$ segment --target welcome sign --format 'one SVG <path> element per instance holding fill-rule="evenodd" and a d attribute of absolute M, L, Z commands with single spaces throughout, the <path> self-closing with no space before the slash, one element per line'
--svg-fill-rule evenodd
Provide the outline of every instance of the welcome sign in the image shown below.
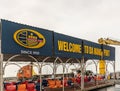
<path fill-rule="evenodd" d="M 54 46 L 55 56 L 65 57 L 70 58 L 68 57 L 75 58 L 81 58 L 82 56 L 82 41 L 83 40 L 79 39 L 65 35 L 57 33 L 54 32 Z"/>
<path fill-rule="evenodd" d="M 115 59 L 115 48 L 111 46 L 103 45 L 102 44 L 103 54 L 103 60 L 109 60 L 114 61 Z"/>
<path fill-rule="evenodd" d="M 9 21 L 3 20 L 1 20 L 1 32 L 2 36 L 1 41 L 1 52 L 4 54 L 27 54 L 34 55 L 59 57 L 72 58 L 77 58 L 81 59 L 83 57 L 86 59 L 94 59 L 101 60 L 99 59 L 108 60 L 115 60 L 115 48 L 110 46 L 105 45 L 101 45 L 90 41 L 77 38 L 62 34 L 51 31 L 44 29 L 34 27 L 17 23 Z"/>
<path fill-rule="evenodd" d="M 83 42 L 84 50 L 83 48 L 84 52 L 84 58 L 89 59 L 100 59 L 102 55 L 102 52 L 101 45 L 100 45 L 96 43 L 85 40 Z"/>

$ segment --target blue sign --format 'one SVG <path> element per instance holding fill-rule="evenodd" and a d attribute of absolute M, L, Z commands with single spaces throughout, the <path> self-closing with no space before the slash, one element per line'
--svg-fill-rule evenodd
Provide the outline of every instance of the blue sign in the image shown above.
<path fill-rule="evenodd" d="M 77 38 L 72 37 L 65 35 L 57 33 L 54 32 L 54 48 L 55 54 L 54 52 L 55 56 L 70 58 L 81 58 L 82 56 L 82 40 Z"/>
<path fill-rule="evenodd" d="M 103 46 L 103 58 L 104 60 L 108 60 L 115 61 L 115 48 L 110 46 L 104 45 Z"/>
<path fill-rule="evenodd" d="M 26 54 L 35 55 L 52 56 L 53 54 L 53 50 L 52 52 L 53 46 L 53 33 L 54 32 L 43 29 L 30 26 L 17 23 L 9 21 L 3 20 L 1 20 L 2 26 L 2 35 L 1 52 L 4 54 Z"/>
<path fill-rule="evenodd" d="M 83 48 L 84 52 L 84 58 L 87 59 L 98 59 L 99 60 L 100 59 L 102 54 L 101 45 L 96 43 L 85 40 L 83 40 L 83 44 L 84 48 L 83 46 L 84 50 Z"/>
<path fill-rule="evenodd" d="M 84 56 L 85 59 L 94 59 L 101 60 L 99 59 L 108 60 L 115 60 L 115 49 L 116 48 L 105 45 L 101 45 L 90 41 L 84 40 L 69 36 L 57 33 L 44 29 L 34 27 L 17 23 L 9 21 L 3 20 L 1 20 L 1 25 L 3 26 L 0 26 L 2 28 L 0 31 L 1 32 L 2 32 L 0 36 L 2 35 L 1 42 L 1 53 L 6 54 L 28 54 L 33 55 L 50 56 L 55 56 L 69 58 L 81 58 Z"/>

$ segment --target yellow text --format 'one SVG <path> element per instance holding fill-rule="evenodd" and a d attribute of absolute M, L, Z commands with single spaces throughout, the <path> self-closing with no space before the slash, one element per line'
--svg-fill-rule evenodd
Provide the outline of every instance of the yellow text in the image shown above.
<path fill-rule="evenodd" d="M 79 44 L 77 44 L 65 41 L 58 40 L 58 50 L 61 51 L 70 52 L 77 53 L 81 53 L 82 52 L 81 45 Z"/>

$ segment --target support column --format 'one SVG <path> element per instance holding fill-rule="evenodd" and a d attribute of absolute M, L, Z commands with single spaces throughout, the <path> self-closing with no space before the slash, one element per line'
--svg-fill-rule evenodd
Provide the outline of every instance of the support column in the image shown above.
<path fill-rule="evenodd" d="M 116 79 L 115 67 L 115 60 L 113 64 L 114 68 L 114 84 Z"/>
<path fill-rule="evenodd" d="M 56 74 L 57 66 L 56 65 L 58 64 L 54 63 L 53 66 L 53 71 L 52 78 L 55 79 L 56 78 Z"/>
<path fill-rule="evenodd" d="M 63 87 L 62 91 L 64 91 L 65 90 L 64 85 L 64 75 L 65 69 L 65 65 L 61 65 L 63 66 L 63 80 L 62 78 L 63 82 L 63 85 L 62 83 Z"/>
<path fill-rule="evenodd" d="M 108 62 L 106 62 L 106 66 L 105 66 L 106 68 L 105 72 L 106 70 L 105 75 L 105 81 L 107 84 L 108 80 Z"/>
<path fill-rule="evenodd" d="M 82 58 L 81 63 L 81 91 L 84 91 L 84 58 Z"/>
<path fill-rule="evenodd" d="M 94 64 L 96 65 L 96 75 L 95 84 L 97 87 L 98 83 L 97 77 L 98 73 L 98 63 Z"/>
<path fill-rule="evenodd" d="M 0 58 L 0 91 L 3 91 L 3 86 L 4 88 L 3 83 L 3 55 L 1 53 Z"/>
<path fill-rule="evenodd" d="M 39 76 L 40 82 L 40 91 L 42 91 L 42 74 L 41 76 L 42 72 L 42 63 L 39 70 L 39 74 L 38 72 Z"/>

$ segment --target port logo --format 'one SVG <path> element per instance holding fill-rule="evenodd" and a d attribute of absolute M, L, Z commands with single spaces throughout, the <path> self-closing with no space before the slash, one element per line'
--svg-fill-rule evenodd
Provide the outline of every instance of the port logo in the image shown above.
<path fill-rule="evenodd" d="M 41 33 L 31 29 L 19 29 L 21 30 L 17 30 L 13 35 L 13 37 L 16 43 L 26 48 L 37 49 L 35 48 L 40 48 L 44 46 L 46 41 L 45 38 Z"/>

